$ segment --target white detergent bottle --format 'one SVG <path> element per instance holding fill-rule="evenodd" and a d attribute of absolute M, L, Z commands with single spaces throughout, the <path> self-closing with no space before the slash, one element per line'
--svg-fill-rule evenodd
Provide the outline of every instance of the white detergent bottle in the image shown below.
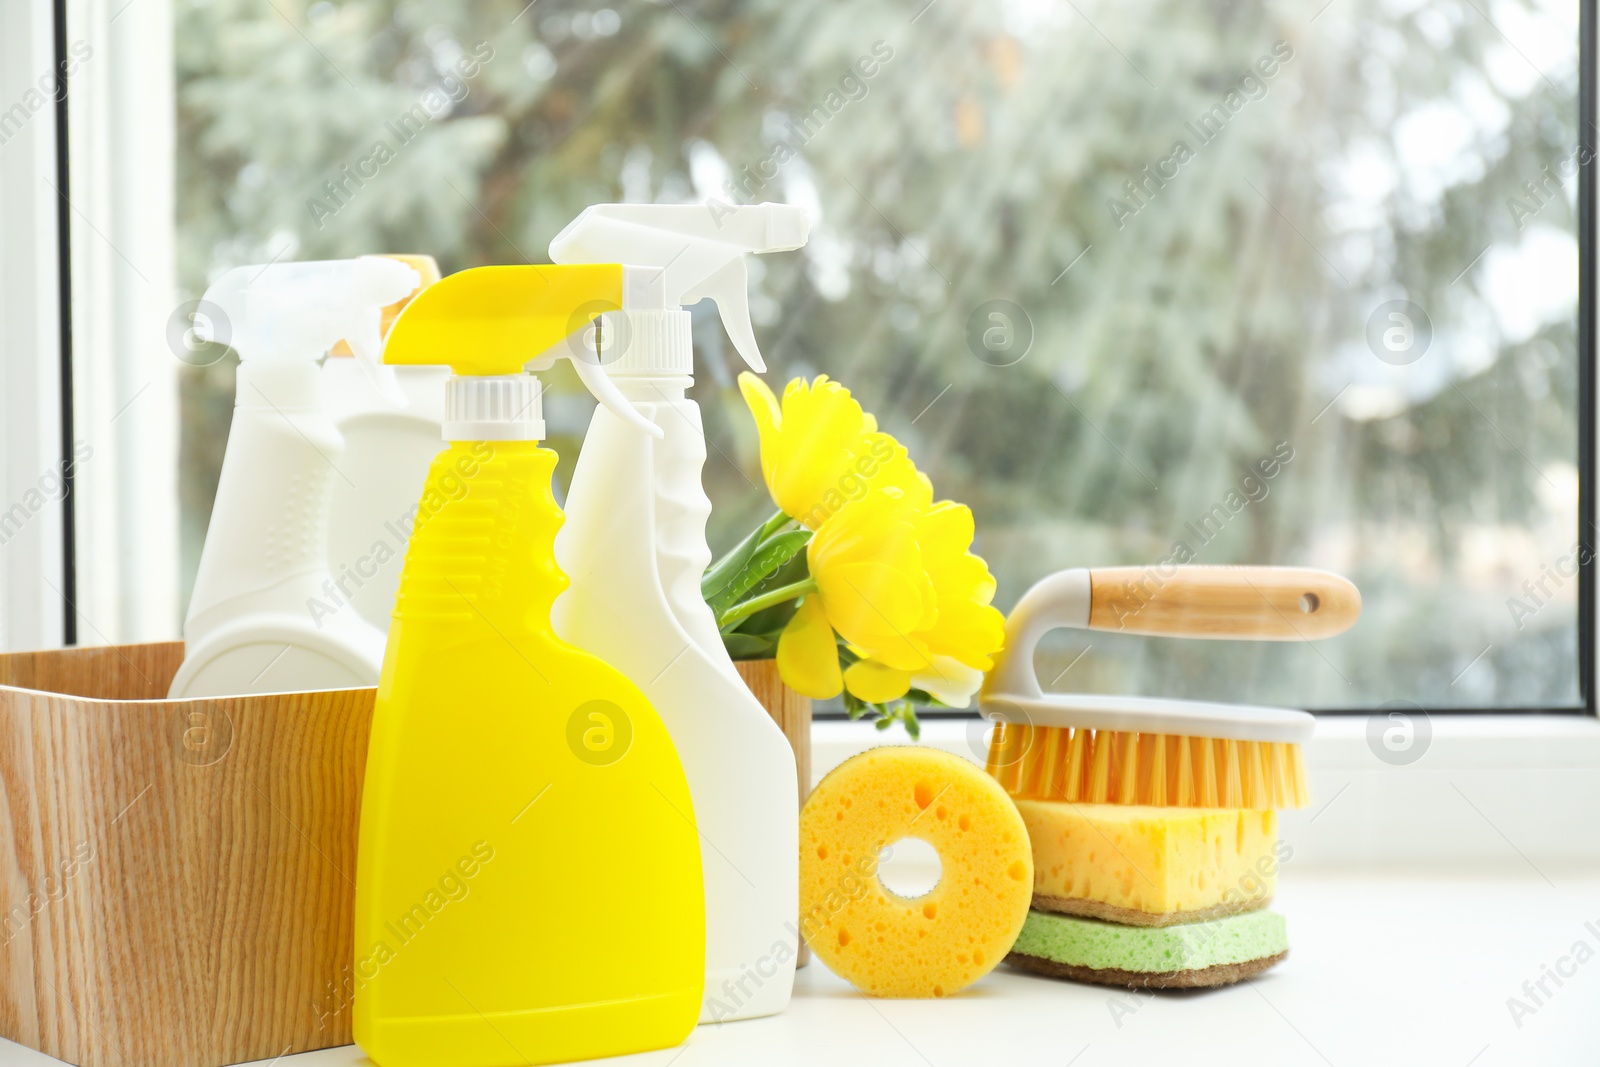
<path fill-rule="evenodd" d="M 322 370 L 329 413 L 345 444 L 339 466 L 347 477 L 331 479 L 328 530 L 328 565 L 340 603 L 348 601 L 367 621 L 387 632 L 396 598 L 403 562 L 429 466 L 439 450 L 448 367 L 383 365 L 376 373 L 343 340 L 332 348 Z M 382 256 L 402 262 L 419 272 L 419 290 L 439 280 L 440 272 L 432 257 L 424 255 Z M 382 309 L 380 333 L 386 337 L 392 323 L 414 294 Z"/>
<path fill-rule="evenodd" d="M 235 411 L 184 632 L 187 653 L 168 694 L 174 698 L 370 686 L 378 681 L 386 635 L 337 595 L 326 557 L 330 481 L 349 477 L 339 466 L 343 441 L 326 408 L 321 359 L 341 339 L 381 378 L 380 310 L 412 293 L 421 281 L 414 268 L 389 258 L 370 258 L 247 266 L 229 271 L 208 289 L 203 299 L 209 313 L 199 328 L 207 339 L 229 344 L 239 355 Z"/>
<path fill-rule="evenodd" d="M 707 975 L 700 1022 L 737 1020 L 782 1012 L 790 999 L 797 948 L 798 878 L 798 793 L 795 758 L 787 740 L 738 676 L 699 587 L 711 558 L 704 531 L 711 507 L 700 480 L 706 452 L 699 408 L 685 396 L 693 374 L 690 314 L 681 305 L 712 297 L 735 346 L 755 370 L 764 370 L 749 317 L 745 254 L 798 249 L 808 236 L 805 214 L 783 204 L 747 206 L 599 205 L 586 210 L 554 239 L 549 250 L 555 263 L 612 262 L 660 270 L 663 310 L 625 310 L 603 316 L 601 363 L 626 398 L 664 433 L 658 441 L 636 433 L 603 407 L 596 410 L 576 466 L 566 506 L 567 522 L 556 538 L 557 561 L 573 582 L 555 604 L 554 623 L 559 636 L 617 666 L 646 693 L 666 724 L 685 768 L 700 830 L 707 913 Z"/>

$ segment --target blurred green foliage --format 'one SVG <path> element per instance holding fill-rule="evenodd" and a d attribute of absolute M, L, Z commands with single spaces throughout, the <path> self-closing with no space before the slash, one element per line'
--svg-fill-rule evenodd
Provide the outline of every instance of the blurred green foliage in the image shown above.
<path fill-rule="evenodd" d="M 1576 540 L 1577 373 L 1575 310 L 1508 328 L 1490 269 L 1540 230 L 1572 242 L 1574 176 L 1528 222 L 1509 205 L 1578 146 L 1576 8 L 1343 0 L 1332 6 L 1181 0 L 1149 5 L 775 0 L 631 3 L 601 9 L 555 0 L 440 5 L 384 0 L 178 0 L 180 266 L 189 293 L 236 263 L 394 251 L 432 252 L 447 271 L 485 263 L 543 261 L 549 238 L 590 202 L 729 198 L 724 182 L 785 158 L 754 198 L 799 202 L 816 216 L 810 246 L 756 268 L 758 331 L 774 380 L 824 372 L 844 382 L 932 475 L 939 494 L 972 504 L 1004 608 L 1040 575 L 1067 566 L 1155 561 L 1283 441 L 1294 459 L 1198 553 L 1199 562 L 1325 565 L 1349 573 L 1367 597 L 1362 625 L 1322 647 L 1163 642 L 1099 636 L 1060 639 L 1042 655 L 1041 677 L 1057 686 L 1357 708 L 1401 697 L 1429 706 L 1570 703 L 1577 699 L 1576 581 L 1518 628 L 1506 605 Z M 700 402 L 707 418 L 713 548 L 724 549 L 767 514 L 751 426 L 732 383 L 736 359 L 702 306 L 696 315 Z M 185 373 L 183 476 L 186 554 L 193 568 L 214 491 L 232 392 L 231 362 Z M 1374 308 L 1398 297 L 1424 308 L 1434 333 L 1429 351 L 1410 367 L 1379 363 L 1364 338 Z M 1019 305 L 1032 346 L 1014 365 L 996 367 L 969 344 L 969 318 L 990 299 Z M 585 419 L 576 395 L 552 437 L 567 478 Z M 371 157 L 381 141 L 393 155 L 334 202 L 324 186 Z M 391 125 L 432 95 L 447 102 L 403 145 Z M 1189 124 L 1221 105 L 1227 122 L 1207 144 Z M 1182 140 L 1191 152 L 1168 180 L 1146 181 Z M 822 115 L 802 145 L 791 124 Z"/>

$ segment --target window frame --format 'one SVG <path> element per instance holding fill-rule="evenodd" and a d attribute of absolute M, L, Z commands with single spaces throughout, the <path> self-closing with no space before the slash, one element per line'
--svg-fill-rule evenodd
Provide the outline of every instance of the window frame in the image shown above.
<path fill-rule="evenodd" d="M 0 513 L 10 514 L 16 505 L 25 509 L 5 525 L 6 542 L 0 550 L 0 647 L 59 647 L 72 633 L 64 603 L 72 597 L 72 569 L 66 565 L 73 533 L 70 485 L 59 499 L 51 499 L 41 491 L 41 480 L 61 462 L 72 428 L 63 422 L 63 392 L 70 390 L 70 328 L 61 298 L 65 269 L 63 208 L 52 186 L 59 190 L 67 161 L 59 133 L 66 102 L 49 98 L 34 112 L 28 102 L 55 67 L 63 24 L 59 1 L 51 6 L 36 3 L 0 4 L 0 107 L 8 111 L 20 101 L 29 112 L 20 127 L 11 127 L 0 150 L 0 338 L 0 383 L 7 407 L 0 425 Z"/>
<path fill-rule="evenodd" d="M 29 129 L 0 155 L 0 180 L 12 187 L 30 177 L 33 195 L 0 197 L 0 235 L 4 235 L 0 277 L 7 278 L 7 332 L 0 339 L 0 379 L 7 397 L 0 510 L 9 505 L 16 490 L 56 463 L 67 464 L 84 410 L 113 410 L 123 398 L 100 384 L 100 371 L 122 367 L 149 348 L 92 355 L 75 350 L 75 325 L 83 324 L 88 294 L 126 296 L 127 278 L 82 287 L 74 304 L 74 276 L 84 277 L 84 260 L 97 257 L 80 225 L 66 197 L 37 195 L 45 177 L 58 189 L 77 190 L 71 176 L 132 163 L 125 146 L 103 137 L 84 144 L 74 139 L 74 121 L 85 115 L 90 126 L 107 126 L 103 85 L 98 100 L 76 101 L 71 93 L 36 115 Z M 92 508 L 66 469 L 67 495 L 39 513 L 23 538 L 0 557 L 0 645 L 14 648 L 165 636 L 176 629 L 176 563 L 85 567 L 77 528 L 85 510 Z M 1596 0 L 1579 0 L 1579 120 L 1581 144 L 1577 200 L 1579 263 L 1578 330 L 1579 501 L 1578 652 L 1580 704 L 1568 707 L 1484 707 L 1441 709 L 1441 714 L 1547 714 L 1596 716 L 1596 558 L 1600 529 L 1596 527 L 1595 220 L 1597 125 Z M 11 76 L 0 80 L 10 99 L 24 82 L 65 62 L 71 25 L 105 40 L 105 61 L 88 78 L 102 77 L 115 88 L 149 80 L 151 26 L 170 37 L 172 14 L 169 0 L 147 0 L 110 12 L 81 0 L 52 0 L 51 5 L 16 4 L 0 7 L 0 38 L 13 43 L 6 55 Z M 153 519 L 125 506 L 110 516 L 118 543 L 146 550 L 176 528 L 176 475 L 142 481 L 143 486 L 171 485 L 171 505 L 155 507 Z M 118 619 L 79 631 L 77 604 L 103 585 L 118 602 L 168 586 L 173 592 L 137 619 Z M 175 437 L 175 394 L 137 422 L 139 438 L 162 419 Z M 150 217 L 151 193 L 109 206 L 116 218 Z M 106 476 L 122 481 L 143 464 L 114 447 Z M 168 294 L 165 311 L 172 291 L 170 246 L 157 254 L 165 272 L 152 287 Z M 1368 715 L 1373 708 L 1318 708 L 1318 715 Z M 929 711 L 928 718 L 968 718 L 972 711 Z M 818 709 L 818 719 L 844 718 L 843 710 Z M 158 201 L 154 218 L 171 218 L 170 191 L 163 211 Z M 153 56 L 170 69 L 170 45 Z M 17 41 L 28 49 L 27 63 L 17 63 Z M 176 394 L 174 376 L 156 392 Z M 42 212 L 54 220 L 51 228 L 37 225 Z M 34 311 L 20 317 L 10 309 L 22 304 Z M 115 248 L 102 248 L 98 258 L 108 259 Z"/>

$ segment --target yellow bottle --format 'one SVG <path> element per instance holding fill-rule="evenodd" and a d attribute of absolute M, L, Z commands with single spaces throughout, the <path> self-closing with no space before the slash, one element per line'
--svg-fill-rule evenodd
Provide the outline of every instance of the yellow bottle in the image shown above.
<path fill-rule="evenodd" d="M 643 694 L 618 671 L 554 636 L 550 605 L 568 583 L 554 561 L 553 540 L 563 518 L 549 488 L 557 456 L 537 443 L 543 435 L 538 378 L 520 372 L 532 355 L 572 355 L 584 381 L 604 377 L 592 352 L 559 344 L 599 313 L 622 307 L 624 267 L 485 267 L 450 276 L 420 293 L 395 322 L 384 355 L 391 364 L 449 363 L 444 449 L 432 463 L 404 566 L 376 700 L 361 813 L 355 913 L 354 1040 L 380 1067 L 462 1067 L 537 1064 L 639 1052 L 678 1044 L 695 1026 L 702 994 L 705 924 L 699 843 L 686 778 L 668 733 Z M 637 425 L 648 425 L 605 383 L 590 387 Z"/>

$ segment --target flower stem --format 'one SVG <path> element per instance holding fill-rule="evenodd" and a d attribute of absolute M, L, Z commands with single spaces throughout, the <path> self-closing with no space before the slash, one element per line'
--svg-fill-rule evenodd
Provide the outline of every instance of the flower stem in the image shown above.
<path fill-rule="evenodd" d="M 709 599 L 724 587 L 747 562 L 758 546 L 783 527 L 793 522 L 786 514 L 779 510 L 722 557 L 714 562 L 707 570 L 701 581 L 702 595 Z"/>
<path fill-rule="evenodd" d="M 719 629 L 725 630 L 730 626 L 760 611 L 797 598 L 816 589 L 817 585 L 814 579 L 808 576 L 800 580 L 777 588 L 730 607 L 717 621 Z"/>

